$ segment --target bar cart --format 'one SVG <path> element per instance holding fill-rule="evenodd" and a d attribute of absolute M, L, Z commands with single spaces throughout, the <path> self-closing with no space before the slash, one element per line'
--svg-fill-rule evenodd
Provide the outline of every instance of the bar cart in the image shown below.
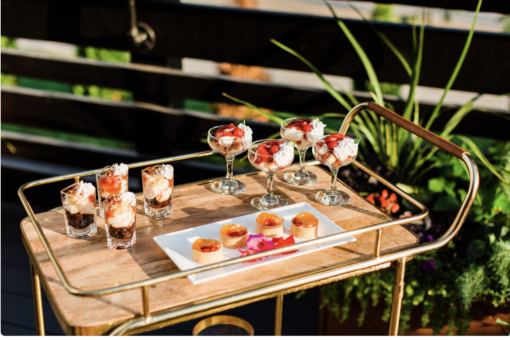
<path fill-rule="evenodd" d="M 276 297 L 275 335 L 281 335 L 283 295 L 393 266 L 395 275 L 389 335 L 397 335 L 398 331 L 401 304 L 404 294 L 405 264 L 416 255 L 437 249 L 447 244 L 459 231 L 475 198 L 479 185 L 479 177 L 476 164 L 468 152 L 379 105 L 370 102 L 357 105 L 345 118 L 339 133 L 345 134 L 355 115 L 366 109 L 370 110 L 465 162 L 470 176 L 469 189 L 455 220 L 443 235 L 435 241 L 419 245 L 417 236 L 400 225 L 426 218 L 428 211 L 426 207 L 406 193 L 357 161 L 353 163 L 422 210 L 420 214 L 397 220 L 392 219 L 342 183 L 337 184 L 352 197 L 350 204 L 340 207 L 324 206 L 315 202 L 314 195 L 317 190 L 326 186 L 329 180 L 328 172 L 317 169 L 318 183 L 304 187 L 294 187 L 277 178 L 278 191 L 292 203 L 307 202 L 347 231 L 292 245 L 181 272 L 154 242 L 152 237 L 224 219 L 254 213 L 249 201 L 264 187 L 265 177 L 256 172 L 241 176 L 248 187 L 245 193 L 234 196 L 215 195 L 209 188 L 209 181 L 188 184 L 176 187 L 174 213 L 170 219 L 152 220 L 143 214 L 143 198 L 137 201 L 138 243 L 130 252 L 109 251 L 105 246 L 105 231 L 99 222 L 97 235 L 85 241 L 65 237 L 62 210 L 55 210 L 35 215 L 25 195 L 25 189 L 54 182 L 74 179 L 78 182 L 81 177 L 95 174 L 98 169 L 30 182 L 20 187 L 18 194 L 29 216 L 21 222 L 24 245 L 30 257 L 37 333 L 44 336 L 41 290 L 42 286 L 65 333 L 79 335 L 122 335 L 139 333 L 216 313 L 260 300 Z M 186 277 L 192 274 L 298 249 L 310 245 L 318 245 L 343 238 L 356 235 L 357 241 L 235 274 L 214 281 L 193 285 Z M 212 151 L 131 164 L 130 169 L 166 162 L 209 156 Z"/>

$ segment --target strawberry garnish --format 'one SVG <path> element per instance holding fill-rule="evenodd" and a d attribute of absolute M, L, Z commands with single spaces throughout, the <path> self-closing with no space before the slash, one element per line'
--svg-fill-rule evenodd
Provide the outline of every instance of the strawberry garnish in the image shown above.
<path fill-rule="evenodd" d="M 269 150 L 270 153 L 273 154 L 274 154 L 280 150 L 280 146 L 278 145 L 273 145 Z"/>
<path fill-rule="evenodd" d="M 245 134 L 244 130 L 240 128 L 235 128 L 234 132 L 234 136 L 239 138 L 243 138 Z"/>
<path fill-rule="evenodd" d="M 332 149 L 331 150 L 335 148 L 335 146 L 336 148 L 338 144 L 337 141 L 330 141 L 326 143 L 328 144 L 327 145 L 328 149 Z"/>
<path fill-rule="evenodd" d="M 306 124 L 302 126 L 303 130 L 306 132 L 311 132 L 313 130 L 313 126 L 310 124 Z"/>

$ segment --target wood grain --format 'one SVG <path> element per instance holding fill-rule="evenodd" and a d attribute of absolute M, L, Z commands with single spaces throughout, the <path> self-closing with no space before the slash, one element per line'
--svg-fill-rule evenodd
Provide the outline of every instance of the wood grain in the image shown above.
<path fill-rule="evenodd" d="M 144 215 L 142 195 L 137 197 L 137 243 L 131 251 L 107 249 L 103 219 L 98 218 L 98 234 L 87 240 L 75 240 L 66 236 L 62 211 L 46 212 L 37 215 L 42 228 L 71 284 L 81 289 L 94 290 L 180 271 L 153 240 L 155 236 L 256 212 L 250 205 L 251 199 L 265 192 L 266 174 L 256 174 L 242 178 L 248 187 L 244 193 L 234 196 L 219 195 L 211 191 L 209 185 L 200 185 L 176 189 L 174 193 L 174 213 L 170 218 L 154 220 Z M 361 257 L 372 257 L 375 242 L 375 231 L 356 236 L 356 242 L 316 252 L 193 286 L 187 277 L 152 286 L 150 290 L 150 304 L 152 312 L 164 310 L 262 284 L 270 285 L 273 280 L 301 273 L 307 273 L 333 266 Z M 73 296 L 65 290 L 45 252 L 31 222 L 26 217 L 21 224 L 26 243 L 35 256 L 43 274 L 42 279 L 50 291 L 48 295 L 53 301 L 66 324 L 72 328 L 102 328 L 141 315 L 142 309 L 141 293 L 139 289 L 99 297 L 87 298 Z M 316 166 L 312 170 L 320 177 L 316 184 L 305 187 L 296 187 L 282 181 L 285 171 L 277 174 L 274 187 L 276 193 L 286 198 L 290 204 L 307 202 L 347 231 L 390 220 L 388 216 L 339 182 L 339 188 L 352 196 L 351 204 L 341 207 L 327 207 L 315 202 L 314 195 L 320 189 L 327 188 L 330 180 L 329 174 Z M 383 253 L 417 244 L 417 236 L 399 225 L 383 229 L 381 247 Z"/>

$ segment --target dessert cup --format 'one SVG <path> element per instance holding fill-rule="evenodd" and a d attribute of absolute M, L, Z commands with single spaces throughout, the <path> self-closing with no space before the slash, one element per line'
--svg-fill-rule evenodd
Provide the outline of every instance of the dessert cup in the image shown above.
<path fill-rule="evenodd" d="M 267 188 L 265 196 L 255 198 L 251 201 L 251 205 L 255 208 L 262 211 L 286 206 L 289 203 L 283 198 L 273 194 L 273 183 L 274 173 L 291 165 L 294 159 L 294 148 L 286 142 L 279 140 L 273 140 L 267 139 L 253 142 L 248 149 L 248 157 L 252 165 L 258 169 L 267 173 Z"/>
<path fill-rule="evenodd" d="M 246 242 L 249 236 L 248 230 L 244 227 L 236 223 L 237 224 L 232 224 L 224 225 L 220 230 L 220 241 L 225 248 L 232 249 L 236 249 L 241 248 L 246 246 Z"/>
<path fill-rule="evenodd" d="M 96 214 L 96 202 L 95 197 L 96 191 L 94 186 L 90 183 L 85 183 L 81 180 L 79 183 L 75 183 L 61 190 L 61 198 L 65 214 L 64 215 L 67 235 L 72 238 L 82 239 L 86 239 L 96 234 L 97 233 Z"/>
<path fill-rule="evenodd" d="M 171 165 L 162 164 L 151 167 L 148 167 L 142 170 L 142 175 L 144 199 L 144 207 L 146 215 L 155 219 L 160 219 L 171 214 L 173 210 L 173 194 L 174 170 Z"/>
<path fill-rule="evenodd" d="M 299 214 L 291 220 L 291 234 L 298 238 L 303 239 L 310 239 L 314 238 L 318 236 L 319 225 L 320 223 L 318 219 L 314 215 L 310 213 L 305 212 Z"/>
<path fill-rule="evenodd" d="M 136 198 L 134 193 L 130 192 L 126 192 L 116 195 L 111 195 L 103 201 L 105 216 L 105 224 L 107 236 L 107 244 L 109 249 L 131 249 L 136 242 Z"/>
<path fill-rule="evenodd" d="M 212 239 L 204 239 L 198 238 L 192 245 L 192 260 L 198 263 L 203 264 L 210 264 L 223 261 L 223 245 L 216 240 Z"/>
<path fill-rule="evenodd" d="M 237 127 L 233 124 L 213 127 L 208 132 L 208 142 L 212 150 L 217 152 L 225 157 L 227 162 L 227 172 L 226 179 L 214 182 L 211 186 L 211 189 L 215 192 L 226 195 L 235 195 L 243 192 L 246 190 L 246 186 L 243 182 L 234 180 L 233 177 L 233 163 L 236 156 L 246 151 L 252 142 L 252 132 L 251 128 L 241 123 Z"/>
<path fill-rule="evenodd" d="M 256 233 L 264 236 L 268 238 L 278 238 L 283 236 L 284 230 L 284 222 L 283 218 L 273 213 L 269 213 L 263 212 L 257 217 L 256 222 Z"/>
<path fill-rule="evenodd" d="M 99 171 L 96 175 L 96 181 L 98 188 L 98 196 L 100 212 L 100 217 L 104 218 L 104 211 L 102 201 L 111 195 L 115 195 L 123 193 L 128 191 L 128 166 L 122 163 L 118 164 L 113 164 L 112 166 L 108 166 Z"/>
<path fill-rule="evenodd" d="M 314 157 L 321 163 L 329 167 L 331 172 L 331 185 L 329 190 L 319 191 L 316 195 L 316 201 L 324 205 L 335 206 L 345 205 L 350 202 L 351 198 L 347 193 L 336 189 L 337 184 L 336 180 L 340 166 L 345 166 L 353 162 L 357 156 L 359 143 L 355 143 L 355 140 L 347 136 L 338 133 L 317 137 L 314 142 L 313 149 Z"/>
<path fill-rule="evenodd" d="M 281 128 L 280 133 L 283 140 L 287 142 L 293 142 L 296 149 L 298 150 L 300 162 L 300 166 L 299 170 L 292 172 L 287 172 L 284 177 L 284 180 L 290 184 L 303 186 L 304 185 L 310 185 L 316 183 L 318 179 L 317 175 L 311 172 L 305 170 L 305 157 L 307 149 L 312 146 L 314 138 L 323 135 L 325 125 L 317 119 L 297 118 L 290 118 L 285 120 L 281 124 Z"/>

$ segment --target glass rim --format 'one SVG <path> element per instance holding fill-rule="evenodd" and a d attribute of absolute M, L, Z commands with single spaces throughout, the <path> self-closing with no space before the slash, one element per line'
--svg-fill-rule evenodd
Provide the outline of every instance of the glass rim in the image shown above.
<path fill-rule="evenodd" d="M 286 147 L 289 143 L 280 138 L 281 139 L 267 139 L 259 140 L 252 142 L 248 148 L 248 152 L 255 155 L 261 155 L 261 154 L 258 153 L 253 150 L 252 151 L 252 147 L 257 146 L 266 142 L 274 141 L 283 142 L 283 143 Z M 268 155 L 263 155 L 261 156 L 266 156 Z"/>
<path fill-rule="evenodd" d="M 312 142 L 313 144 L 313 146 L 315 146 L 317 141 L 332 134 L 323 134 L 325 135 L 318 136 L 314 138 Z M 353 140 L 356 138 L 353 138 L 347 135 L 344 135 L 344 138 L 354 139 Z"/>
<path fill-rule="evenodd" d="M 287 129 L 287 127 L 283 125 L 285 122 L 293 120 L 302 119 L 310 119 L 311 121 L 314 119 L 303 117 L 290 117 L 292 118 L 288 118 L 282 121 L 280 125 L 282 129 Z M 307 132 L 303 132 L 299 131 L 297 132 L 305 133 Z"/>
<path fill-rule="evenodd" d="M 235 126 L 235 124 L 234 123 L 230 123 L 228 124 L 221 125 L 215 126 L 213 127 L 208 130 L 208 136 L 212 138 L 216 138 L 211 133 L 212 130 L 222 128 L 220 127 L 226 126 L 232 124 Z M 237 125 L 236 127 L 238 127 Z"/>
<path fill-rule="evenodd" d="M 106 177 L 107 175 L 104 174 L 104 172 L 111 169 L 113 165 L 108 165 L 96 172 L 96 176 Z M 113 175 L 116 176 L 122 176 L 126 174 L 128 174 L 129 170 L 129 166 L 125 174 Z M 119 163 L 114 163 L 117 164 Z M 122 164 L 124 164 L 123 162 Z"/>
<path fill-rule="evenodd" d="M 129 193 L 133 195 L 131 200 L 130 200 L 126 203 L 121 205 L 127 205 L 129 206 L 134 201 L 136 207 L 136 194 L 130 191 L 125 191 L 127 192 L 116 194 L 112 194 L 108 196 L 109 197 L 103 199 L 103 204 L 106 203 L 107 203 L 107 201 L 114 197 L 116 197 L 124 194 Z"/>
<path fill-rule="evenodd" d="M 142 173 L 148 174 L 148 168 L 151 167 L 161 167 L 163 165 L 171 166 L 170 167 L 172 171 L 172 174 L 174 174 L 174 167 L 170 164 L 160 163 L 162 164 L 159 164 L 152 166 L 147 167 L 141 170 Z M 158 176 L 165 176 L 163 175 L 156 175 Z M 151 175 L 154 176 L 155 176 L 155 175 Z"/>
<path fill-rule="evenodd" d="M 79 183 L 79 182 L 75 183 L 74 183 L 60 190 L 60 193 L 64 195 L 71 195 L 68 193 L 64 191 L 66 191 L 73 187 L 80 184 Z M 88 182 L 83 182 L 83 184 L 89 183 L 87 184 L 92 184 L 94 188 L 94 192 L 93 195 L 95 195 L 96 189 L 96 188 L 92 183 Z"/>

